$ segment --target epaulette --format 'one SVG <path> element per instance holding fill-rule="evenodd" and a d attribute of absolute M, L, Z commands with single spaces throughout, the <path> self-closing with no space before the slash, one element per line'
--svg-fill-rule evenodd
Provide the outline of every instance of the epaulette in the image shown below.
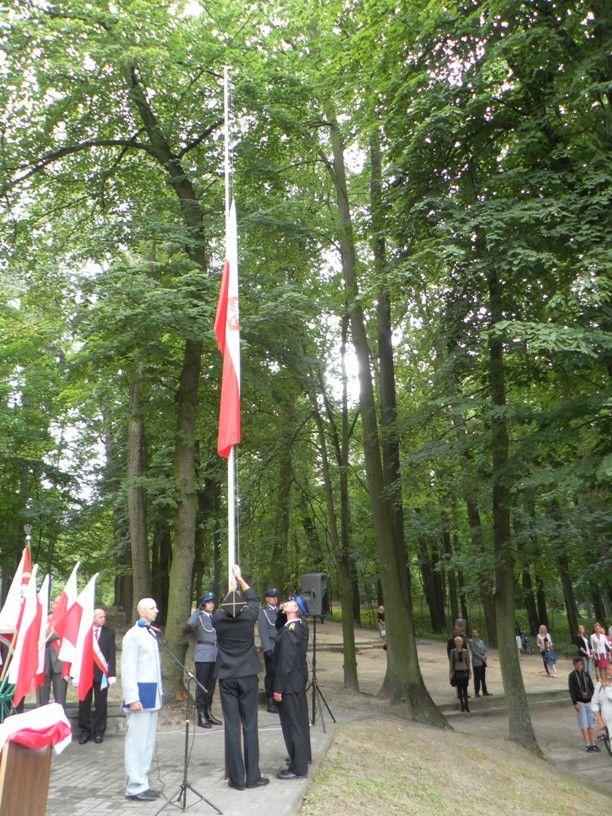
<path fill-rule="evenodd" d="M 291 631 L 294 631 L 295 627 L 295 621 L 292 621 L 289 625 L 288 629 Z"/>

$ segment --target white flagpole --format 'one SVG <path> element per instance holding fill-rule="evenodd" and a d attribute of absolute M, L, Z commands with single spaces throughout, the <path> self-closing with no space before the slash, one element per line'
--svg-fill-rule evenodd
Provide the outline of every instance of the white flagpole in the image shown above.
<path fill-rule="evenodd" d="M 228 457 L 228 468 L 227 475 L 228 479 L 227 492 L 228 522 L 228 587 L 234 584 L 233 566 L 236 561 L 236 491 L 235 452 L 233 446 Z M 229 102 L 229 67 L 224 65 L 224 160 L 225 182 L 225 211 L 226 237 L 229 230 L 230 206 L 230 186 L 231 182 L 230 171 L 230 124 L 229 119 L 230 115 Z"/>

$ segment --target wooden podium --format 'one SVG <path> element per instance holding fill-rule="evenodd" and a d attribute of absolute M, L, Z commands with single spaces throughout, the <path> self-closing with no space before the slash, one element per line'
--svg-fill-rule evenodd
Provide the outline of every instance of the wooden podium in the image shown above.
<path fill-rule="evenodd" d="M 52 748 L 30 749 L 15 743 L 7 742 L 0 755 L 0 816 L 46 816 L 50 776 Z"/>

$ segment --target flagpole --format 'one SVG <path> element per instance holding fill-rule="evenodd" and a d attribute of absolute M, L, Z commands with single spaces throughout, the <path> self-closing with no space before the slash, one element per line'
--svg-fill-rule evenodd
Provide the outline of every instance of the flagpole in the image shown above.
<path fill-rule="evenodd" d="M 235 448 L 232 446 L 228 459 L 227 479 L 228 535 L 228 587 L 234 584 L 233 566 L 236 562 L 236 475 Z M 225 186 L 225 213 L 226 237 L 229 229 L 230 207 L 231 198 L 230 193 L 231 178 L 230 161 L 230 110 L 229 87 L 229 67 L 224 65 L 224 164 Z"/>

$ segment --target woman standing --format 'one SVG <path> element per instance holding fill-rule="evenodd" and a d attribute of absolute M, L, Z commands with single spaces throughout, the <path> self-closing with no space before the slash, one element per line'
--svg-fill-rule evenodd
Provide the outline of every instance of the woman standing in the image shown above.
<path fill-rule="evenodd" d="M 600 623 L 595 623 L 594 631 L 590 638 L 590 643 L 591 651 L 596 668 L 597 678 L 602 682 L 605 680 L 606 668 L 608 664 L 608 649 L 609 651 L 608 641 L 604 630 Z"/>
<path fill-rule="evenodd" d="M 603 679 L 596 683 L 591 701 L 591 707 L 595 715 L 595 718 L 602 729 L 606 728 L 608 736 L 608 745 L 609 741 L 612 737 L 612 664 L 608 664 Z"/>
<path fill-rule="evenodd" d="M 468 650 L 464 647 L 463 638 L 458 635 L 455 639 L 455 647 L 451 650 L 449 658 L 449 673 L 451 684 L 456 686 L 461 706 L 461 711 L 469 713 L 470 711 L 468 703 L 468 686 L 471 675 L 471 670 Z"/>
<path fill-rule="evenodd" d="M 546 675 L 551 676 L 546 654 L 548 645 L 549 643 L 552 649 L 553 644 L 551 636 L 548 632 L 546 625 L 540 625 L 537 637 L 537 643 L 543 663 Z"/>
<path fill-rule="evenodd" d="M 590 676 L 591 672 L 590 670 L 591 656 L 589 638 L 587 637 L 584 625 L 580 624 L 578 627 L 578 634 L 575 640 L 575 642 L 578 648 L 578 656 L 583 659 L 584 668 L 584 672 Z"/>

